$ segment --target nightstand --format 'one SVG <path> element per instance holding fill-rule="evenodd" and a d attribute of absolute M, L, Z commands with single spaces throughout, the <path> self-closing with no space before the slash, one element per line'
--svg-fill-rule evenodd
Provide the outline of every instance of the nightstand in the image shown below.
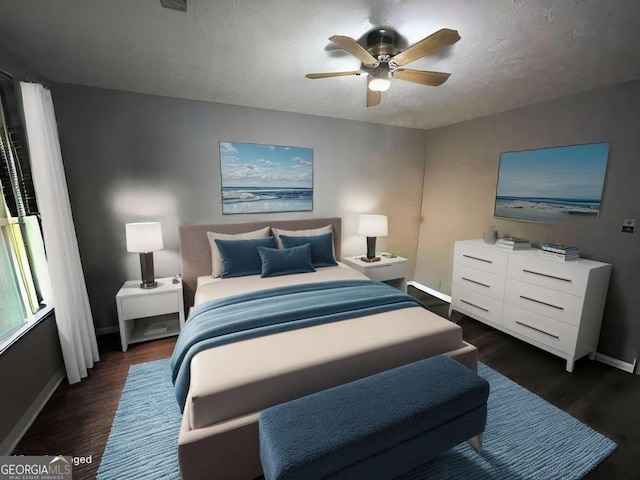
<path fill-rule="evenodd" d="M 140 289 L 140 280 L 127 281 L 117 293 L 116 299 L 122 350 L 127 351 L 129 344 L 178 335 L 185 322 L 183 306 L 183 297 L 182 282 L 174 284 L 171 277 L 156 279 L 158 287 L 151 289 Z"/>
<path fill-rule="evenodd" d="M 368 263 L 360 260 L 361 256 L 346 257 L 341 261 L 350 267 L 364 274 L 372 280 L 385 282 L 401 290 L 406 293 L 407 287 L 406 281 L 407 269 L 407 259 L 402 257 L 389 258 L 381 256 L 380 261 Z"/>

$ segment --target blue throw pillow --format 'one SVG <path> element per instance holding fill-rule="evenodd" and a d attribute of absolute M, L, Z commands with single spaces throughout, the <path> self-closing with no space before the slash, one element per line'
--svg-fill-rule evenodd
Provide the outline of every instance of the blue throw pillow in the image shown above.
<path fill-rule="evenodd" d="M 308 243 L 311 245 L 311 259 L 314 267 L 336 266 L 337 263 L 333 253 L 333 232 L 315 236 L 293 236 L 279 235 L 284 248 L 289 248 L 299 246 Z"/>
<path fill-rule="evenodd" d="M 262 262 L 262 268 L 261 275 L 263 278 L 290 274 L 315 272 L 311 259 L 311 245 L 307 243 L 300 246 L 281 249 L 258 247 L 258 251 Z"/>
<path fill-rule="evenodd" d="M 215 239 L 222 261 L 222 278 L 226 278 L 260 274 L 262 270 L 262 262 L 258 251 L 258 247 L 262 247 L 275 248 L 275 236 L 256 239 L 240 240 L 227 240 Z"/>

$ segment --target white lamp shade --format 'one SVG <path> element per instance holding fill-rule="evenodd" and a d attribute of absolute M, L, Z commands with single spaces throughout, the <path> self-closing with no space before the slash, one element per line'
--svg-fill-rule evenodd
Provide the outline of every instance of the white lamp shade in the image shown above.
<path fill-rule="evenodd" d="M 359 219 L 358 234 L 370 237 L 388 236 L 388 223 L 387 216 L 383 215 L 360 215 Z"/>
<path fill-rule="evenodd" d="M 132 223 L 126 224 L 126 239 L 128 252 L 145 253 L 163 249 L 163 243 L 161 226 L 161 222 L 143 222 L 141 223 Z"/>

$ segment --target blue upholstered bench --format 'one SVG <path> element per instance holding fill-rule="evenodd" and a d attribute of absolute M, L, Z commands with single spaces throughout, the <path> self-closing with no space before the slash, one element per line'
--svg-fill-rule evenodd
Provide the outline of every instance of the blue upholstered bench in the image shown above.
<path fill-rule="evenodd" d="M 481 447 L 481 435 L 485 428 L 489 387 L 486 381 L 445 354 L 403 366 L 269 408 L 261 413 L 259 423 L 260 455 L 266 480 L 361 479 L 389 479 L 424 463 L 460 443 L 468 441 L 478 453 Z"/>

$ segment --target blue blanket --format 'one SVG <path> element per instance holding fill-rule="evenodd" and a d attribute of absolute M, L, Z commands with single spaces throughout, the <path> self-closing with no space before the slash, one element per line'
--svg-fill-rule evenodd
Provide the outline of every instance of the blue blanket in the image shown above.
<path fill-rule="evenodd" d="M 342 280 L 280 287 L 225 298 L 204 303 L 194 307 L 178 339 L 171 359 L 172 377 L 178 402 L 183 411 L 190 382 L 190 361 L 197 353 L 213 347 L 247 339 L 310 326 L 364 316 L 408 307 L 423 306 L 419 301 L 386 284 L 364 280 Z"/>

